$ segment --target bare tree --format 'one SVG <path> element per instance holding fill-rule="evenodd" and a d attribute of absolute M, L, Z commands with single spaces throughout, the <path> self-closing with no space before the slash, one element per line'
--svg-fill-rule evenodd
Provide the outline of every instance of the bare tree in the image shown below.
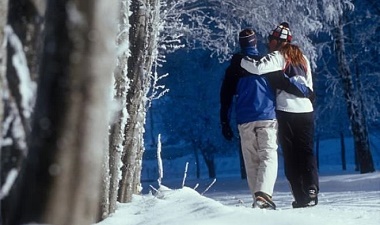
<path fill-rule="evenodd" d="M 122 0 L 120 5 L 119 20 L 119 27 L 117 39 L 118 53 L 117 64 L 114 72 L 115 88 L 115 94 L 114 98 L 116 102 L 117 108 L 115 116 L 115 121 L 112 121 L 109 139 L 109 173 L 108 175 L 110 180 L 109 185 L 109 192 L 107 196 L 105 196 L 105 200 L 110 202 L 103 211 L 103 218 L 109 214 L 115 212 L 118 194 L 120 177 L 121 177 L 121 172 L 120 170 L 122 166 L 121 159 L 125 138 L 125 128 L 127 121 L 128 114 L 127 109 L 127 95 L 129 88 L 129 78 L 127 77 L 128 71 L 129 43 L 129 0 Z"/>
<path fill-rule="evenodd" d="M 249 1 L 229 0 L 168 0 L 162 11 L 162 15 L 166 22 L 164 25 L 165 29 L 160 33 L 160 42 L 169 41 L 176 43 L 175 41 L 182 40 L 182 46 L 191 49 L 207 49 L 211 51 L 211 56 L 217 56 L 221 63 L 222 62 L 229 59 L 239 45 L 236 42 L 238 32 L 243 28 L 252 27 L 265 38 L 268 34 L 270 29 L 281 22 L 285 21 L 290 22 L 293 32 L 294 40 L 302 46 L 307 55 L 310 55 L 313 62 L 316 60 L 317 55 L 308 34 L 321 30 L 322 25 L 318 20 L 318 6 L 316 1 L 312 0 L 301 1 L 275 0 L 268 0 L 264 1 L 254 0 Z M 279 13 L 278 12 L 286 12 L 290 11 L 298 13 Z M 176 50 L 180 45 L 174 45 Z"/>
<path fill-rule="evenodd" d="M 5 84 L 4 84 L 6 77 L 5 79 L 6 71 L 6 39 L 4 29 L 6 25 L 8 13 L 8 1 L 1 1 L 0 4 L 0 159 L 1 161 L 2 157 L 1 151 L 3 143 L 3 129 L 4 107 L 4 103 L 3 105 L 4 98 Z M 0 224 L 2 220 L 2 198 L 0 198 Z M 1 178 L 2 176 L 2 169 L 0 165 L 0 188 L 3 183 Z"/>
<path fill-rule="evenodd" d="M 151 86 L 151 69 L 156 56 L 158 28 L 156 26 L 159 20 L 160 4 L 160 0 L 145 0 L 141 1 L 135 0 L 131 0 L 131 10 L 132 14 L 130 18 L 131 27 L 129 36 L 130 44 L 130 50 L 131 54 L 128 60 L 128 77 L 131 82 L 127 97 L 127 109 L 129 116 L 128 122 L 125 129 L 125 143 L 122 161 L 123 161 L 122 176 L 119 192 L 119 201 L 123 202 L 127 202 L 131 201 L 132 194 L 140 193 L 140 180 L 142 156 L 144 149 L 144 143 L 143 138 L 147 101 L 147 96 Z"/>
<path fill-rule="evenodd" d="M 33 121 L 33 129 L 29 151 L 26 163 L 21 172 L 21 178 L 18 189 L 13 196 L 14 207 L 11 211 L 13 216 L 9 224 L 16 224 L 32 222 L 55 224 L 91 224 L 96 221 L 101 183 L 101 165 L 104 152 L 98 149 L 104 149 L 104 139 L 107 133 L 109 102 L 111 86 L 111 75 L 115 57 L 114 44 L 116 29 L 116 2 L 68 1 L 49 1 L 46 16 L 46 37 L 39 81 L 37 101 Z"/>
<path fill-rule="evenodd" d="M 374 172 L 374 166 L 372 156 L 370 150 L 368 131 L 366 120 L 366 116 L 363 109 L 363 101 L 361 101 L 361 94 L 357 94 L 358 89 L 360 89 L 360 83 L 359 81 L 355 87 L 354 76 L 351 71 L 349 63 L 347 59 L 346 45 L 346 34 L 344 28 L 346 24 L 345 17 L 345 13 L 353 8 L 352 2 L 338 0 L 334 1 L 322 1 L 320 6 L 323 13 L 324 18 L 331 28 L 331 34 L 334 40 L 334 47 L 338 65 L 339 77 L 341 81 L 344 96 L 347 106 L 347 111 L 350 122 L 352 134 L 354 138 L 354 142 L 355 150 L 359 160 L 359 168 L 361 173 Z M 328 7 L 331 10 L 323 10 Z"/>
<path fill-rule="evenodd" d="M 4 107 L 3 103 L 4 93 L 5 86 L 4 85 L 6 73 L 6 43 L 6 39 L 4 30 L 7 22 L 8 10 L 8 1 L 1 1 L 0 4 L 0 99 L 0 119 L 1 123 L 0 130 L 0 143 L 1 143 L 2 143 L 3 134 L 2 136 L 2 123 L 4 116 Z M 2 144 L 0 144 L 0 148 L 1 150 L 2 145 Z M 0 152 L 0 157 L 1 155 L 1 151 Z"/>
<path fill-rule="evenodd" d="M 12 181 L 7 185 L 11 187 L 8 191 L 12 191 L 13 185 L 21 166 L 22 161 L 27 154 L 27 148 L 26 141 L 31 131 L 30 122 L 35 96 L 35 83 L 32 78 L 32 74 L 29 68 L 31 64 L 37 65 L 38 63 L 28 56 L 36 55 L 31 53 L 36 51 L 38 45 L 37 42 L 31 41 L 30 37 L 36 34 L 41 27 L 41 23 L 33 19 L 42 16 L 35 10 L 35 6 L 29 1 L 8 1 L 10 10 L 1 14 L 8 17 L 3 18 L 2 32 L 4 38 L 1 45 L 2 53 L 1 68 L 2 72 L 1 77 L 1 109 L 2 113 L 1 122 L 1 140 L 0 144 L 1 152 L 2 181 Z M 1 199 L 3 204 L 3 209 L 5 212 L 4 221 L 6 221 L 8 216 L 10 200 L 8 193 L 2 193 Z M 0 9 L 7 9 L 6 5 Z M 3 4 L 7 1 L 2 1 Z"/>
<path fill-rule="evenodd" d="M 184 47 L 192 51 L 195 49 L 208 49 L 212 56 L 217 56 L 220 62 L 228 60 L 237 49 L 236 41 L 238 32 L 244 27 L 252 26 L 260 33 L 265 37 L 269 30 L 282 21 L 287 21 L 291 23 L 294 30 L 295 41 L 301 44 L 314 61 L 316 57 L 315 49 L 307 35 L 312 32 L 316 31 L 322 27 L 317 19 L 318 7 L 315 1 L 276 1 L 272 0 L 264 1 L 248 1 L 228 0 L 224 1 L 216 0 L 201 1 L 197 0 L 170 0 L 165 2 L 161 14 L 164 29 L 160 32 L 159 41 L 165 48 L 162 52 L 166 54 L 170 53 Z M 186 117 L 183 123 L 179 119 L 174 122 L 174 127 L 178 127 L 184 135 L 180 136 L 179 139 L 192 143 L 195 148 L 196 157 L 199 149 L 202 153 L 210 169 L 210 176 L 214 176 L 212 160 L 214 148 L 219 148 L 214 146 L 215 140 L 209 140 L 201 135 L 204 133 L 198 131 L 205 128 L 197 129 L 195 124 L 199 124 L 199 113 L 190 113 L 196 106 L 185 112 L 191 114 L 187 117 L 182 115 L 175 118 Z M 218 129 L 219 123 L 211 116 L 204 120 L 211 120 L 207 123 L 213 126 L 213 130 Z M 195 65 L 194 61 L 188 60 L 187 55 L 182 58 L 190 63 L 191 67 Z M 279 11 L 296 11 L 298 13 L 278 14 Z M 189 124 L 188 121 L 197 121 L 191 123 L 192 126 L 184 128 L 183 124 Z M 210 76 L 201 79 L 206 83 Z M 191 100 L 194 96 L 192 96 L 183 101 Z M 167 115 L 171 118 L 173 112 Z M 205 99 L 198 100 L 198 104 Z M 152 131 L 152 140 L 155 136 Z M 172 74 L 172 76 L 178 76 L 178 74 Z M 212 138 L 217 136 L 211 134 Z M 199 57 L 197 60 L 202 61 Z M 152 145 L 155 144 L 153 139 Z M 174 110 L 169 107 L 172 112 Z M 186 66 L 185 63 L 181 66 Z"/>
<path fill-rule="evenodd" d="M 365 115 L 363 110 L 362 101 L 359 99 L 361 95 L 357 96 L 355 90 L 353 79 L 354 79 L 347 61 L 346 56 L 343 26 L 341 19 L 339 23 L 335 29 L 333 33 L 335 41 L 336 47 L 336 53 L 338 61 L 339 67 L 339 73 L 341 77 L 347 105 L 347 111 L 350 119 L 352 134 L 353 132 L 355 149 L 358 155 L 360 168 L 360 172 L 363 173 L 374 172 L 374 166 L 372 156 L 370 150 L 368 131 L 367 125 L 365 119 Z"/>

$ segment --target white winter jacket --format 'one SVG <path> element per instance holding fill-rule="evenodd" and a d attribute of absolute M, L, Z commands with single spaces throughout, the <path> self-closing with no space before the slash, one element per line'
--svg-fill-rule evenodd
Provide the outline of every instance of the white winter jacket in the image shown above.
<path fill-rule="evenodd" d="M 262 75 L 267 73 L 285 69 L 286 63 L 284 56 L 278 51 L 273 52 L 265 56 L 259 61 L 253 59 L 248 57 L 243 58 L 241 62 L 241 67 L 251 73 L 256 74 Z M 305 113 L 313 111 L 313 106 L 311 102 L 308 98 L 300 98 L 294 95 L 281 90 L 277 90 L 276 105 L 276 109 L 282 111 L 296 113 Z M 290 79 L 305 85 L 313 91 L 313 85 L 311 71 L 310 63 L 308 59 L 304 56 L 307 63 L 307 70 L 306 77 L 301 75 L 302 74 L 297 74 Z"/>

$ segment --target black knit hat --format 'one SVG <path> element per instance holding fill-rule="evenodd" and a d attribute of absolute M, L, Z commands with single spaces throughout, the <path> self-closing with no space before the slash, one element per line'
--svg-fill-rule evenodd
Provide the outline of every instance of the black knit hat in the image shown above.
<path fill-rule="evenodd" d="M 292 36 L 291 32 L 289 28 L 289 24 L 287 22 L 283 22 L 275 28 L 269 36 L 269 38 L 281 40 L 282 41 L 291 42 L 292 38 Z"/>
<path fill-rule="evenodd" d="M 254 30 L 249 28 L 242 30 L 239 34 L 239 43 L 241 48 L 244 48 L 252 46 L 252 47 L 256 47 L 257 43 L 256 35 Z"/>

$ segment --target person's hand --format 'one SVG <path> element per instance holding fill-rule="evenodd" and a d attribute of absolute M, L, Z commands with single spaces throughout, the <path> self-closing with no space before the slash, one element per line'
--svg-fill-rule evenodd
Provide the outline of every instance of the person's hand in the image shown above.
<path fill-rule="evenodd" d="M 233 133 L 231 128 L 229 124 L 230 123 L 224 122 L 222 124 L 222 133 L 225 139 L 229 141 L 232 140 L 233 136 Z"/>
<path fill-rule="evenodd" d="M 311 103 L 314 103 L 316 98 L 316 96 L 315 92 L 313 92 L 309 87 L 309 91 L 308 98 L 310 99 Z"/>

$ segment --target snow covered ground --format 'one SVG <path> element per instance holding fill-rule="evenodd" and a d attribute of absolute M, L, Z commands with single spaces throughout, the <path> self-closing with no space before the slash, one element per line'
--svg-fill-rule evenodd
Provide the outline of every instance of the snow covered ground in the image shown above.
<path fill-rule="evenodd" d="M 163 160 L 164 172 L 164 178 L 161 183 L 168 188 L 161 188 L 159 193 L 149 193 L 150 185 L 158 189 L 157 174 L 157 160 L 143 164 L 143 194 L 134 196 L 133 201 L 129 203 L 118 204 L 118 210 L 105 220 L 95 225 L 252 225 L 256 224 L 263 225 L 380 225 L 380 171 L 367 174 L 360 174 L 354 170 L 353 149 L 352 145 L 347 144 L 347 171 L 342 171 L 339 146 L 340 140 L 332 139 L 321 142 L 321 149 L 319 157 L 321 163 L 320 170 L 320 186 L 319 203 L 316 207 L 296 209 L 291 208 L 292 196 L 287 182 L 284 176 L 281 154 L 279 160 L 279 170 L 273 198 L 278 210 L 263 210 L 255 208 L 251 208 L 252 200 L 246 180 L 240 180 L 238 156 L 216 158 L 217 181 L 205 192 L 213 180 L 207 179 L 207 171 L 202 167 L 201 179 L 195 179 L 194 163 L 190 157 L 174 158 Z M 380 138 L 372 138 L 372 151 L 375 168 L 380 169 Z M 185 164 L 190 161 L 190 165 L 184 189 L 182 183 Z"/>
<path fill-rule="evenodd" d="M 204 195 L 200 194 L 207 188 L 211 181 L 207 179 L 186 181 L 185 187 L 176 189 L 162 188 L 157 195 L 147 194 L 135 196 L 132 203 L 118 204 L 118 210 L 108 218 L 96 225 L 188 225 L 229 225 L 233 224 L 240 225 L 256 224 L 265 225 L 342 225 L 380 225 L 380 172 L 367 174 L 351 174 L 321 175 L 320 180 L 321 191 L 318 205 L 310 208 L 292 209 L 291 205 L 292 199 L 286 179 L 282 177 L 278 179 L 275 187 L 274 200 L 278 207 L 278 210 L 266 210 L 251 208 L 252 200 L 245 180 L 235 177 L 227 177 L 219 179 Z M 182 180 L 171 180 L 166 186 L 181 186 Z M 194 191 L 197 182 L 199 186 Z"/>

